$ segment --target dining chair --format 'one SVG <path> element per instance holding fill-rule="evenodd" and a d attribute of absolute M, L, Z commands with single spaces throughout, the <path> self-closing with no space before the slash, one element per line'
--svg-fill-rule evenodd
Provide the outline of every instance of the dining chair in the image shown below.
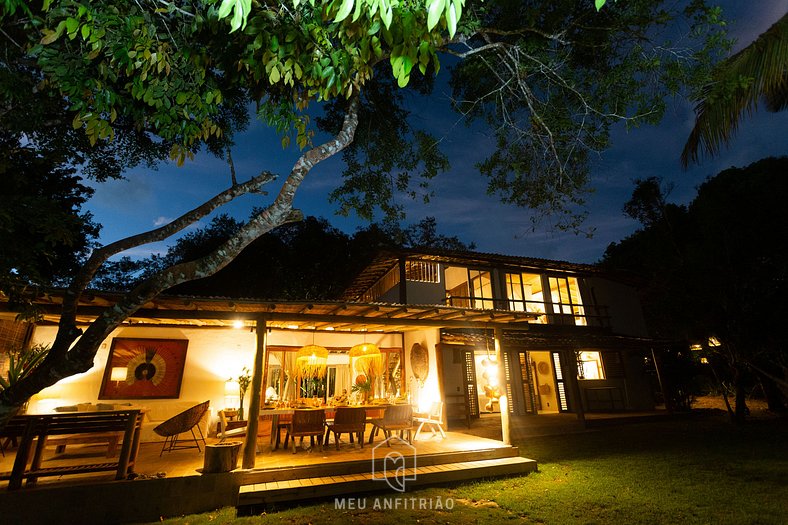
<path fill-rule="evenodd" d="M 387 446 L 390 446 L 390 438 L 393 432 L 398 432 L 401 440 L 404 433 L 407 433 L 407 443 L 412 444 L 411 434 L 413 423 L 413 414 L 411 405 L 394 405 L 386 408 L 382 418 L 371 420 L 373 427 L 370 433 L 369 442 L 371 444 L 378 430 L 383 430 L 386 440 Z"/>
<path fill-rule="evenodd" d="M 284 447 L 287 448 L 289 439 L 292 438 L 292 452 L 296 454 L 296 447 L 295 438 L 300 437 L 303 444 L 303 438 L 309 436 L 311 446 L 314 446 L 314 438 L 317 437 L 320 451 L 322 452 L 323 442 L 323 434 L 325 423 L 325 410 L 316 409 L 311 410 L 294 410 L 291 423 L 288 425 Z"/>
<path fill-rule="evenodd" d="M 337 407 L 333 421 L 326 421 L 326 432 L 324 440 L 324 445 L 328 445 L 330 434 L 333 432 L 336 449 L 339 450 L 339 438 L 341 434 L 345 433 L 349 434 L 351 443 L 353 443 L 354 433 L 363 449 L 364 440 L 363 436 L 366 424 L 366 410 L 362 407 Z"/>

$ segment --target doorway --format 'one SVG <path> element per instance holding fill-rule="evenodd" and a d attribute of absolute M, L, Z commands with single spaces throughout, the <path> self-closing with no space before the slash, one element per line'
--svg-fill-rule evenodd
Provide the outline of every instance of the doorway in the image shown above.
<path fill-rule="evenodd" d="M 535 397 L 537 412 L 539 414 L 559 413 L 560 408 L 558 399 L 551 353 L 547 351 L 529 351 L 528 355 L 531 362 L 531 372 L 533 376 L 533 383 L 535 386 Z"/>

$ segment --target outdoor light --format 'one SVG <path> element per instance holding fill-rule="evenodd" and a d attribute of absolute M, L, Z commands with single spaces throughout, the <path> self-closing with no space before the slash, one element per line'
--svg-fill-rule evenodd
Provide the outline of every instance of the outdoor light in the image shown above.
<path fill-rule="evenodd" d="M 233 322 L 233 326 L 235 329 L 239 329 L 243 328 L 244 324 L 245 323 L 241 320 L 236 320 L 234 321 Z"/>

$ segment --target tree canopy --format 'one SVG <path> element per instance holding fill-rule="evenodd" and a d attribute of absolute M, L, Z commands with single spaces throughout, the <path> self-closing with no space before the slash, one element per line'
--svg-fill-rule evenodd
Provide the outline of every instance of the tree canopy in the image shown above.
<path fill-rule="evenodd" d="M 229 187 L 165 226 L 95 248 L 71 277 L 64 301 L 57 336 L 44 362 L 24 380 L 0 392 L 0 416 L 7 417 L 32 394 L 63 377 L 90 369 L 97 347 L 124 320 L 163 290 L 219 272 L 262 234 L 303 217 L 293 206 L 294 194 L 315 164 L 346 151 L 346 183 L 333 194 L 342 209 L 367 214 L 378 207 L 395 215 L 401 210 L 390 205 L 393 194 L 426 195 L 423 183 L 448 166 L 435 138 L 416 127 L 391 85 L 427 90 L 441 63 L 439 56 L 454 55 L 451 74 L 457 109 L 468 118 L 488 123 L 499 146 L 478 169 L 490 178 L 489 191 L 514 204 L 567 213 L 567 228 L 577 226 L 576 206 L 589 186 L 588 170 L 590 155 L 608 146 L 610 126 L 619 121 L 631 125 L 659 120 L 668 97 L 701 84 L 718 48 L 725 45 L 719 11 L 697 0 L 682 8 L 672 1 L 634 0 L 605 5 L 578 0 L 499 1 L 427 0 L 319 0 L 276 2 L 250 0 L 136 1 L 48 0 L 38 3 L 6 0 L 1 16 L 5 46 L 16 53 L 1 60 L 29 67 L 13 69 L 29 77 L 29 90 L 45 88 L 62 107 L 59 119 L 95 148 L 123 146 L 108 157 L 118 162 L 131 158 L 122 137 L 129 136 L 154 152 L 166 147 L 172 158 L 184 164 L 203 144 L 228 159 L 231 174 Z M 284 143 L 293 140 L 303 151 L 264 206 L 213 251 L 161 269 L 137 285 L 83 331 L 75 323 L 78 301 L 102 264 L 123 251 L 170 237 L 242 194 L 260 191 L 278 177 L 261 166 L 260 174 L 239 182 L 231 162 L 233 132 L 243 128 L 247 107 L 256 107 L 257 117 L 280 132 Z M 316 102 L 332 104 L 322 124 L 330 135 L 316 135 L 308 108 Z M 381 124 L 373 120 L 385 110 L 393 122 Z M 406 135 L 375 132 L 388 125 Z M 24 105 L 11 105 L 18 119 Z"/>
<path fill-rule="evenodd" d="M 634 215 L 649 218 L 642 229 L 625 239 L 608 247 L 602 263 L 609 267 L 634 271 L 644 277 L 643 303 L 651 334 L 661 339 L 681 340 L 702 345 L 718 377 L 732 386 L 737 399 L 735 414 L 740 419 L 745 411 L 745 394 L 755 385 L 762 386 L 773 409 L 784 409 L 788 395 L 788 356 L 773 327 L 782 325 L 782 301 L 788 290 L 788 220 L 782 210 L 782 203 L 788 191 L 788 182 L 784 176 L 788 167 L 788 157 L 764 159 L 744 168 L 731 168 L 709 179 L 700 186 L 696 198 L 686 207 L 668 203 L 655 178 L 638 182 L 629 210 L 651 209 L 651 213 Z"/>

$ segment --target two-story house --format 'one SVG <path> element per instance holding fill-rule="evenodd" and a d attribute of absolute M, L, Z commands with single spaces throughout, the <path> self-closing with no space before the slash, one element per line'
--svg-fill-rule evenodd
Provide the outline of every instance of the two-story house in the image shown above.
<path fill-rule="evenodd" d="M 351 360 L 354 346 L 374 344 L 382 364 L 373 389 L 374 397 L 407 397 L 422 409 L 443 400 L 447 417 L 469 424 L 483 413 L 500 413 L 502 406 L 510 419 L 565 411 L 582 416 L 591 411 L 645 410 L 653 408 L 652 381 L 644 366 L 653 357 L 634 287 L 589 265 L 479 253 L 407 251 L 380 254 L 355 280 L 340 301 L 288 302 L 248 298 L 159 296 L 120 325 L 99 348 L 92 370 L 59 383 L 32 399 L 31 410 L 44 411 L 62 405 L 129 400 L 165 414 L 188 402 L 210 399 L 215 424 L 218 409 L 237 406 L 240 401 L 227 379 L 238 377 L 246 366 L 263 383 L 258 393 L 247 392 L 248 408 L 255 393 L 268 400 L 322 397 L 327 401 L 346 390 L 350 392 L 360 375 Z M 0 324 L 17 334 L 7 345 L 46 344 L 54 340 L 62 295 L 56 290 L 36 298 L 42 316 L 35 325 L 19 328 L 6 300 L 0 296 Z M 77 321 L 84 326 L 119 299 L 119 295 L 93 291 L 83 297 Z M 304 350 L 316 346 L 323 348 L 326 373 L 307 382 L 298 371 Z M 159 383 L 136 372 L 153 364 L 160 373 Z"/>
<path fill-rule="evenodd" d="M 566 412 L 648 410 L 654 407 L 651 377 L 644 368 L 653 356 L 635 287 L 606 274 L 594 266 L 547 260 L 479 253 L 427 251 L 381 253 L 357 278 L 345 293 L 345 300 L 413 305 L 438 305 L 488 311 L 491 324 L 503 312 L 523 312 L 533 314 L 528 324 L 501 330 L 502 380 L 497 377 L 493 329 L 439 329 L 436 354 L 441 396 L 446 401 L 450 418 L 473 418 L 485 411 L 497 411 L 498 395 L 507 394 L 509 415 L 521 415 Z"/>

